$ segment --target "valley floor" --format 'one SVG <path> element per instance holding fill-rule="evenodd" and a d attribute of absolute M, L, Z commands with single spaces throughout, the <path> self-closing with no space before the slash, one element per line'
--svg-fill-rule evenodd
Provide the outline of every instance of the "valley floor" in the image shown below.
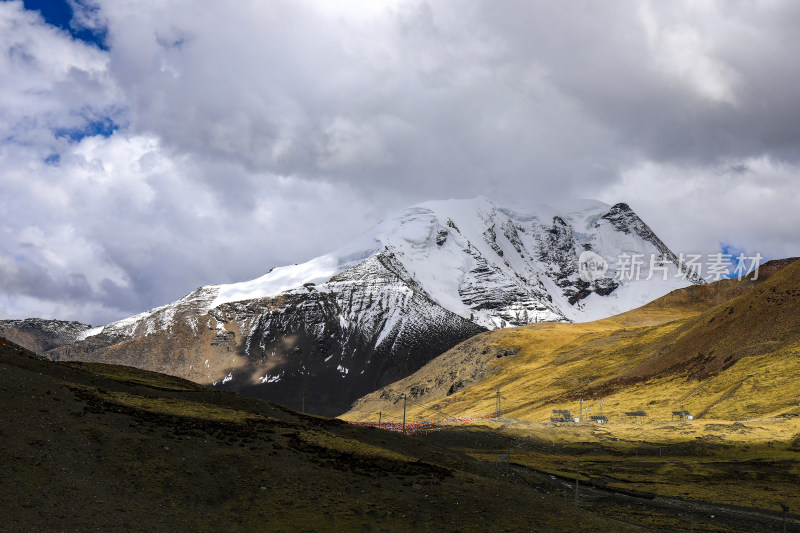
<path fill-rule="evenodd" d="M 732 422 L 715 420 L 605 425 L 536 423 L 510 419 L 489 420 L 413 437 L 300 413 L 256 399 L 206 388 L 184 380 L 122 366 L 43 361 L 10 342 L 0 340 L 0 504 L 3 510 L 0 531 L 485 531 L 689 531 L 779 531 L 782 501 L 794 512 L 800 508 L 800 416 Z M 800 530 L 800 516 L 789 515 L 788 530 Z M 576 505 L 574 482 L 580 460 L 580 490 Z"/>
<path fill-rule="evenodd" d="M 782 504 L 788 507 L 787 532 L 800 529 L 800 417 L 735 422 L 719 420 L 630 424 L 549 424 L 507 419 L 494 420 L 482 425 L 456 427 L 430 433 L 421 438 L 491 463 L 501 472 L 537 472 L 550 483 L 549 490 L 575 505 L 575 476 L 579 478 L 579 507 L 629 523 L 663 531 L 714 531 L 780 531 L 783 526 Z"/>

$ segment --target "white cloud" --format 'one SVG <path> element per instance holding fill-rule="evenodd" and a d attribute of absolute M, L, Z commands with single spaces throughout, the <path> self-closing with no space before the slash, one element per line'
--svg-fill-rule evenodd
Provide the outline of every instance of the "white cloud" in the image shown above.
<path fill-rule="evenodd" d="M 640 4 L 640 14 L 655 67 L 669 79 L 686 86 L 701 96 L 715 102 L 726 103 L 732 105 L 736 103 L 736 89 L 740 82 L 740 76 L 736 70 L 719 58 L 713 55 L 709 41 L 702 34 L 700 29 L 685 23 L 667 26 L 660 21 L 650 2 L 645 1 Z M 715 9 L 707 9 L 705 16 L 709 18 L 722 15 Z M 702 4 L 696 4 L 695 9 Z"/>
<path fill-rule="evenodd" d="M 98 49 L 74 40 L 65 32 L 44 23 L 38 14 L 23 9 L 21 2 L 1 2 L 0 7 L 0 49 L 4 52 L 0 57 L 0 118 L 0 139 L 11 138 L 21 143 L 56 147 L 60 143 L 54 137 L 54 130 L 82 129 L 89 122 L 118 112 L 119 99 L 116 87 L 107 70 L 109 58 Z"/>
<path fill-rule="evenodd" d="M 797 180 L 800 175 L 800 166 L 763 157 L 724 162 L 714 166 L 687 166 L 643 162 L 623 172 L 621 181 L 604 192 L 601 199 L 608 201 L 627 200 L 636 212 L 648 213 L 647 221 L 658 235 L 675 251 L 707 253 L 720 250 L 722 245 L 732 246 L 751 254 L 760 253 L 767 258 L 780 258 L 800 255 L 800 236 L 795 230 L 800 224 L 800 195 L 797 191 Z"/>
<path fill-rule="evenodd" d="M 794 184 L 800 164 L 800 113 L 795 88 L 800 82 L 800 65 L 784 59 L 800 46 L 798 3 L 589 1 L 562 3 L 511 0 L 350 2 L 297 1 L 235 2 L 71 0 L 79 23 L 108 31 L 107 51 L 76 41 L 15 2 L 0 2 L 0 253 L 0 310 L 15 315 L 48 315 L 102 322 L 173 300 L 200 284 L 248 280 L 271 266 L 302 261 L 345 242 L 392 210 L 425 199 L 485 195 L 514 206 L 578 197 L 629 202 L 674 248 L 716 249 L 722 242 L 772 255 L 796 255 Z M 111 120 L 119 129 L 94 136 L 95 128 Z"/>
<path fill-rule="evenodd" d="M 226 164 L 209 165 L 190 156 L 172 157 L 154 137 L 115 134 L 110 137 L 87 137 L 63 150 L 58 168 L 36 161 L 34 150 L 0 150 L 0 167 L 4 168 L 0 196 L 4 222 L 0 230 L 0 304 L 16 315 L 47 315 L 103 323 L 179 298 L 201 284 L 237 281 L 257 276 L 272 266 L 302 261 L 326 247 L 344 243 L 348 236 L 367 230 L 385 204 L 369 205 L 362 195 L 344 187 L 266 174 L 250 174 L 241 178 L 250 184 L 240 192 L 247 197 L 248 209 L 233 209 L 217 191 L 236 183 L 229 175 L 241 171 Z"/>

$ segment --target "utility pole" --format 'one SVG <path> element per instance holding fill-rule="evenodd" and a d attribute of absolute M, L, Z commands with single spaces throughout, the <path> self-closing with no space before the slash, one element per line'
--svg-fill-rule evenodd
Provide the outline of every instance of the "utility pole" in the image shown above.
<path fill-rule="evenodd" d="M 579 481 L 580 463 L 580 459 L 578 459 L 576 471 L 576 478 L 575 489 L 574 502 L 576 506 L 578 505 L 579 497 Z"/>
<path fill-rule="evenodd" d="M 579 403 L 579 418 L 583 419 L 583 400 L 584 399 L 580 398 Z"/>
<path fill-rule="evenodd" d="M 497 389 L 496 398 L 496 418 L 502 418 L 501 399 L 505 399 L 502 397 L 500 388 L 498 385 Z"/>
<path fill-rule="evenodd" d="M 379 412 L 379 415 L 378 428 L 381 428 L 381 422 L 382 412 Z"/>
<path fill-rule="evenodd" d="M 407 397 L 405 393 L 403 395 L 404 402 L 403 415 L 402 432 L 405 436 L 406 430 L 405 428 L 406 424 L 406 405 Z"/>
<path fill-rule="evenodd" d="M 783 533 L 787 533 L 787 514 L 789 509 L 786 503 L 787 502 L 783 502 L 782 501 L 781 506 L 783 513 Z"/>

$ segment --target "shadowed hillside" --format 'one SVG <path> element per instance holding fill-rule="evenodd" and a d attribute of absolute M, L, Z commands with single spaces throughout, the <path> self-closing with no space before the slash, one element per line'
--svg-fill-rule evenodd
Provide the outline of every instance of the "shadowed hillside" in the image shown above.
<path fill-rule="evenodd" d="M 634 529 L 580 509 L 572 509 L 556 495 L 549 495 L 539 480 L 525 472 L 500 473 L 490 465 L 396 433 L 347 425 L 338 420 L 304 415 L 273 404 L 235 394 L 217 391 L 174 377 L 114 365 L 48 362 L 0 337 L 0 400 L 2 404 L 0 430 L 0 499 L 3 503 L 2 531 L 368 531 L 531 529 L 604 531 Z"/>

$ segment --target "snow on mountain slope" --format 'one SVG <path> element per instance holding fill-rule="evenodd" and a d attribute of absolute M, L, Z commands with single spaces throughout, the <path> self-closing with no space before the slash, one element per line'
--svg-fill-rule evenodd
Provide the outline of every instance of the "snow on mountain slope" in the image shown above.
<path fill-rule="evenodd" d="M 179 301 L 91 331 L 89 335 L 104 331 L 130 336 L 168 328 L 175 309 L 192 308 L 202 313 L 225 303 L 271 297 L 310 283 L 323 285 L 332 277 L 379 253 L 393 253 L 420 289 L 442 307 L 488 328 L 552 320 L 588 321 L 628 310 L 690 283 L 677 275 L 682 268 L 675 256 L 624 203 L 612 207 L 597 201 L 581 201 L 561 210 L 542 205 L 527 213 L 501 208 L 484 197 L 470 200 L 433 201 L 411 207 L 384 221 L 343 248 L 301 264 L 275 268 L 263 276 L 247 282 L 202 287 Z M 626 254 L 642 255 L 641 278 L 649 273 L 651 254 L 667 259 L 665 281 L 659 271 L 652 279 L 614 279 L 618 258 Z M 586 249 L 603 256 L 611 267 L 609 276 L 589 285 L 578 277 L 577 259 Z"/>
<path fill-rule="evenodd" d="M 70 322 L 58 320 L 50 320 L 35 318 L 30 318 L 22 320 L 0 320 L 0 335 L 35 352 L 40 353 L 61 346 L 69 344 L 83 338 L 91 326 L 77 322 Z"/>
<path fill-rule="evenodd" d="M 562 210 L 540 205 L 526 213 L 503 208 L 484 198 L 421 203 L 396 214 L 340 249 L 298 265 L 275 268 L 259 278 L 245 282 L 201 287 L 178 301 L 102 327 L 80 332 L 81 340 L 50 355 L 55 358 L 116 361 L 162 371 L 263 396 L 299 407 L 298 390 L 313 390 L 327 415 L 347 406 L 346 402 L 409 374 L 456 343 L 483 330 L 543 321 L 587 321 L 626 311 L 675 289 L 703 281 L 696 276 L 680 277 L 687 269 L 626 204 L 609 205 L 594 201 L 580 201 Z M 581 280 L 578 258 L 589 252 L 609 265 L 608 272 Z M 625 276 L 624 257 L 641 257 L 641 276 Z M 652 258 L 658 258 L 662 268 L 648 280 Z M 320 392 L 332 386 L 337 394 Z"/>
<path fill-rule="evenodd" d="M 110 362 L 159 371 L 272 400 L 319 414 L 334 415 L 344 412 L 355 399 L 411 373 L 452 346 L 485 329 L 435 304 L 415 283 L 392 254 L 375 254 L 318 286 L 309 283 L 273 296 L 222 303 L 204 312 L 217 290 L 199 290 L 180 302 L 154 310 L 149 315 L 109 325 L 103 331 L 46 354 L 52 359 Z M 195 301 L 195 308 L 187 300 Z"/>

